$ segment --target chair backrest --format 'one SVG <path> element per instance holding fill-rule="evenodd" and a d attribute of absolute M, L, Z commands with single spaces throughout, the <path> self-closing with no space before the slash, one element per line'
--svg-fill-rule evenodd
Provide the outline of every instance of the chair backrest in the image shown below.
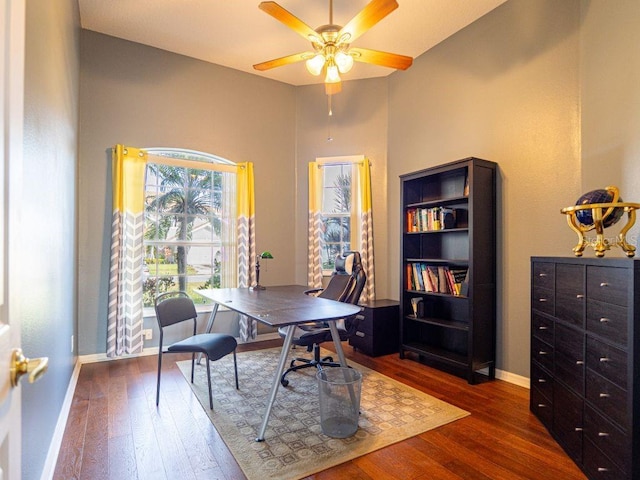
<path fill-rule="evenodd" d="M 363 269 L 361 259 L 359 252 L 353 251 L 348 251 L 336 256 L 335 265 L 335 269 L 326 287 L 319 296 L 347 303 L 357 304 L 358 301 L 366 282 L 366 276 Z"/>
<path fill-rule="evenodd" d="M 154 306 L 159 327 L 161 328 L 187 320 L 197 318 L 197 313 L 193 302 L 186 292 L 169 292 L 161 295 L 155 298 Z"/>

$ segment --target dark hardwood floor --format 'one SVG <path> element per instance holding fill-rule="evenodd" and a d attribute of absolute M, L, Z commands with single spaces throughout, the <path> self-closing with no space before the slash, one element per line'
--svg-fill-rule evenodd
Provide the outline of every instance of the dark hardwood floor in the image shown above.
<path fill-rule="evenodd" d="M 55 472 L 54 479 L 120 480 L 139 479 L 245 479 L 244 475 L 194 396 L 190 392 L 175 364 L 179 355 L 167 355 L 164 362 L 162 393 L 159 409 L 155 407 L 156 355 L 82 365 Z M 400 360 L 397 354 L 370 359 L 345 344 L 345 352 L 350 359 L 470 412 L 470 416 L 358 458 L 310 477 L 316 479 L 400 479 L 404 480 L 471 479 L 495 480 L 502 479 L 570 480 L 586 478 L 528 410 L 529 390 L 498 380 L 471 386 L 464 380 L 410 360 Z M 263 342 L 259 344 L 241 345 L 239 350 L 271 347 L 280 342 Z"/>

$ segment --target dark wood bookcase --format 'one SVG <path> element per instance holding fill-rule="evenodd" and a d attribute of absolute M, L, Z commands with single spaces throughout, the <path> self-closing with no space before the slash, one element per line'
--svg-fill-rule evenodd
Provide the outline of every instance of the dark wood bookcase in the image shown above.
<path fill-rule="evenodd" d="M 401 176 L 401 214 L 402 218 L 400 292 L 400 358 L 406 358 L 408 352 L 422 362 L 463 377 L 471 384 L 478 382 L 480 372 L 495 379 L 496 285 L 496 183 L 497 163 L 471 157 Z"/>

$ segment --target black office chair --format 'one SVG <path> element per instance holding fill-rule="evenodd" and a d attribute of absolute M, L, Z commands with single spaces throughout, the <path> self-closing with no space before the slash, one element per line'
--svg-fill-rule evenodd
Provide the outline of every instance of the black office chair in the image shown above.
<path fill-rule="evenodd" d="M 236 389 L 239 389 L 236 356 L 237 341 L 232 335 L 216 333 L 197 334 L 197 313 L 193 302 L 186 292 L 168 292 L 157 297 L 154 303 L 156 315 L 160 333 L 159 344 L 156 406 L 159 402 L 162 359 L 164 353 L 188 352 L 192 354 L 191 377 L 191 383 L 194 383 L 194 367 L 196 353 L 205 355 L 206 360 L 210 409 L 213 409 L 210 369 L 210 361 L 215 361 L 233 352 Z M 164 349 L 163 342 L 164 328 L 191 319 L 193 320 L 193 335 L 175 343 Z"/>
<path fill-rule="evenodd" d="M 361 258 L 359 252 L 350 251 L 336 257 L 335 269 L 325 289 L 312 289 L 305 292 L 322 298 L 326 298 L 352 304 L 357 304 L 366 282 L 366 276 L 362 266 Z M 324 367 L 340 367 L 339 363 L 333 361 L 331 356 L 320 358 L 320 344 L 332 340 L 331 332 L 327 322 L 315 322 L 297 326 L 295 330 L 292 344 L 306 347 L 308 352 L 313 352 L 313 358 L 296 358 L 291 361 L 290 367 L 283 374 L 281 378 L 281 384 L 286 387 L 290 382 L 285 378 L 290 372 L 299 370 L 304 368 L 315 367 L 320 370 Z M 355 332 L 360 319 L 358 314 L 335 322 L 342 341 L 348 340 Z M 279 328 L 280 337 L 286 336 L 286 328 Z"/>

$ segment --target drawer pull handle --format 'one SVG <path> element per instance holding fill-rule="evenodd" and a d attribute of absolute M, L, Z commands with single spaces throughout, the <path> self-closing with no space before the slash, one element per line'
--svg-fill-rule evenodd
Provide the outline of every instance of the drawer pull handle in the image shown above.
<path fill-rule="evenodd" d="M 543 302 L 547 302 L 547 299 L 545 298 L 540 298 L 539 301 L 540 302 L 545 303 Z"/>
<path fill-rule="evenodd" d="M 578 299 L 583 299 L 584 297 L 584 295 L 582 294 L 577 294 L 576 297 Z"/>
<path fill-rule="evenodd" d="M 539 277 L 545 277 L 548 275 L 545 273 L 539 273 Z"/>
<path fill-rule="evenodd" d="M 359 337 L 365 337 L 365 333 L 364 332 L 356 331 L 355 335 Z"/>
<path fill-rule="evenodd" d="M 538 351 L 539 355 L 548 355 L 549 352 L 545 351 L 539 351 L 539 353 Z"/>
<path fill-rule="evenodd" d="M 542 326 L 538 327 L 539 330 L 544 331 L 544 330 L 548 330 L 549 327 L 545 326 Z"/>
<path fill-rule="evenodd" d="M 600 437 L 608 437 L 609 435 L 609 433 L 605 432 L 599 432 L 598 435 Z"/>
<path fill-rule="evenodd" d="M 605 317 L 601 317 L 599 321 L 602 323 L 606 323 L 610 322 L 610 319 Z"/>
<path fill-rule="evenodd" d="M 546 404 L 540 403 L 537 406 L 540 408 L 546 408 L 547 406 Z"/>
<path fill-rule="evenodd" d="M 539 380 L 538 378 L 538 383 L 546 383 L 546 379 L 540 378 Z"/>
<path fill-rule="evenodd" d="M 578 432 L 582 432 L 583 430 L 583 428 L 581 427 L 575 427 L 574 431 Z"/>
<path fill-rule="evenodd" d="M 584 363 L 584 361 L 582 361 L 578 360 L 577 362 L 576 360 L 576 365 L 583 365 Z"/>
<path fill-rule="evenodd" d="M 608 468 L 600 467 L 599 467 L 598 466 L 597 471 L 602 473 L 610 471 L 609 470 Z"/>
<path fill-rule="evenodd" d="M 606 282 L 601 282 L 600 285 L 600 287 L 606 287 L 610 285 Z"/>
<path fill-rule="evenodd" d="M 606 393 L 600 393 L 599 396 L 601 398 L 609 398 L 610 396 L 610 394 Z"/>
<path fill-rule="evenodd" d="M 604 363 L 612 361 L 607 357 L 601 357 L 599 360 L 599 361 Z"/>

